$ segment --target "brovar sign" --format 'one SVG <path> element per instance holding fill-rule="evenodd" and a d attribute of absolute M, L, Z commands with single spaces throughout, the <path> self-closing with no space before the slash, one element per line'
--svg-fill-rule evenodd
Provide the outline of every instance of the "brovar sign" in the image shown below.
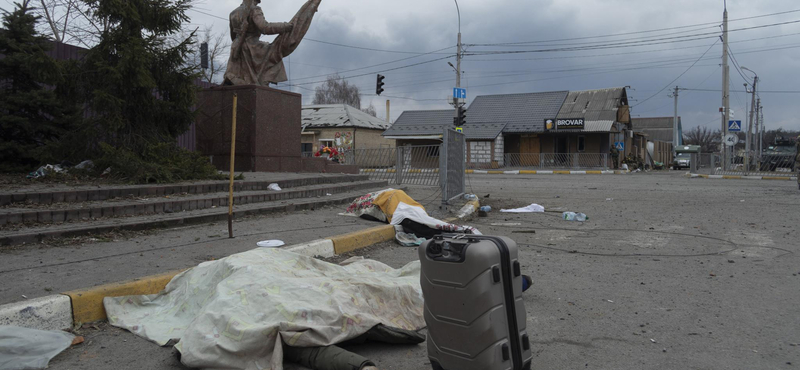
<path fill-rule="evenodd" d="M 556 119 L 556 129 L 559 130 L 585 129 L 585 122 L 584 118 L 577 118 L 575 119 Z"/>

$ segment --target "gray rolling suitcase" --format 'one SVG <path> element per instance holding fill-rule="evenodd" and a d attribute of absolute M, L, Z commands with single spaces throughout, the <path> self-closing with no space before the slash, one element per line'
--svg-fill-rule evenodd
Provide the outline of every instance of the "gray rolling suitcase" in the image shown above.
<path fill-rule="evenodd" d="M 531 370 L 532 355 L 530 341 L 526 331 L 526 314 L 522 297 L 522 278 L 518 255 L 517 244 L 509 238 L 499 237 L 464 235 L 444 235 L 436 237 L 420 246 L 419 253 L 421 264 L 421 285 L 425 301 L 424 315 L 428 330 L 428 354 L 433 370 Z"/>

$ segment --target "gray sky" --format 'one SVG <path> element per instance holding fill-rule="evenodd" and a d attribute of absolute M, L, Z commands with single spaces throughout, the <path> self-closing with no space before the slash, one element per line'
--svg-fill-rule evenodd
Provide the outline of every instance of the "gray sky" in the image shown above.
<path fill-rule="evenodd" d="M 466 45 L 462 84 L 471 99 L 478 95 L 630 86 L 634 117 L 672 116 L 674 102 L 668 96 L 676 84 L 683 88 L 721 90 L 721 41 L 713 45 L 721 32 L 723 0 L 460 0 L 463 40 Z M 315 84 L 336 71 L 348 79 L 362 89 L 362 105 L 374 104 L 381 118 L 385 117 L 385 97 L 373 97 L 377 72 L 386 76 L 385 94 L 392 100 L 392 121 L 405 110 L 450 108 L 445 101 L 455 84 L 455 73 L 446 63 L 455 61 L 458 20 L 454 0 L 324 0 L 305 40 L 288 60 L 290 81 L 278 87 L 304 94 L 304 104 L 310 104 Z M 800 4 L 795 0 L 728 0 L 731 49 L 739 64 L 758 72 L 767 128 L 800 129 L 796 114 L 799 94 L 768 93 L 768 91 L 799 91 L 800 23 L 767 26 L 773 24 L 800 21 Z M 720 127 L 721 91 L 681 91 L 680 112 L 686 129 L 696 126 Z M 242 0 L 205 0 L 191 13 L 192 27 L 212 25 L 216 31 L 228 33 L 227 16 Z M 300 0 L 263 0 L 261 5 L 268 21 L 289 21 L 304 1 Z M 744 79 L 731 64 L 732 105 L 736 119 L 746 120 L 750 97 L 744 93 Z M 365 50 L 328 44 L 320 41 L 376 50 Z M 475 44 L 522 43 L 528 44 L 480 46 Z M 486 52 L 517 52 L 510 54 L 490 54 Z M 751 18 L 781 12 L 790 13 Z"/>

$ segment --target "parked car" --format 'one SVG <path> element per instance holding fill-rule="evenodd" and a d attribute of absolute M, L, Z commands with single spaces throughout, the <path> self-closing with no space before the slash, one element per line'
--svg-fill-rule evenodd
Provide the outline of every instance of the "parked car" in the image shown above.
<path fill-rule="evenodd" d="M 701 146 L 691 145 L 686 146 L 681 146 L 676 149 L 676 156 L 673 162 L 672 166 L 673 170 L 677 170 L 686 168 L 687 169 L 691 167 L 691 158 L 692 154 L 700 154 L 701 150 Z"/>

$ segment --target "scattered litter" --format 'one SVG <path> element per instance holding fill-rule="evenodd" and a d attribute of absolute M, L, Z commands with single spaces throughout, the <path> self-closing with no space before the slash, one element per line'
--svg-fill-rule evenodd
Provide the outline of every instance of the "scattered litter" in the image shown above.
<path fill-rule="evenodd" d="M 276 183 L 275 183 L 268 185 L 268 190 L 277 191 L 282 191 L 281 187 Z"/>
<path fill-rule="evenodd" d="M 523 224 L 519 223 L 492 223 L 491 226 L 520 226 Z"/>
<path fill-rule="evenodd" d="M 82 162 L 73 168 L 83 170 L 90 170 L 94 168 L 94 162 L 90 160 L 87 160 Z"/>
<path fill-rule="evenodd" d="M 465 194 L 464 197 L 465 200 L 476 200 L 478 199 L 476 195 L 472 194 Z"/>
<path fill-rule="evenodd" d="M 629 168 L 627 164 L 623 164 L 622 166 L 622 170 L 627 171 L 629 170 Z"/>
<path fill-rule="evenodd" d="M 607 198 L 606 201 L 612 201 L 615 199 L 611 198 Z"/>
<path fill-rule="evenodd" d="M 615 302 L 611 300 L 607 300 L 607 302 L 612 303 L 613 303 Z"/>
<path fill-rule="evenodd" d="M 63 351 L 71 346 L 75 337 L 65 332 L 55 331 L 46 331 L 10 326 L 0 326 L 0 369 L 45 369 L 53 358 Z"/>
<path fill-rule="evenodd" d="M 35 171 L 28 174 L 27 177 L 29 179 L 35 179 L 42 178 L 46 177 L 49 173 L 63 173 L 68 172 L 59 165 L 47 165 L 41 167 Z"/>
<path fill-rule="evenodd" d="M 101 174 L 101 176 L 105 176 L 109 175 L 112 171 L 112 169 L 113 168 L 109 167 Z"/>
<path fill-rule="evenodd" d="M 658 342 L 654 339 L 651 339 L 649 340 L 653 343 L 657 343 Z"/>
<path fill-rule="evenodd" d="M 285 242 L 284 242 L 280 240 L 265 240 L 267 241 L 262 241 L 257 243 L 258 248 L 259 247 L 266 248 L 277 248 L 285 245 Z"/>
<path fill-rule="evenodd" d="M 327 192 L 326 196 L 332 196 L 332 194 L 328 193 Z"/>
<path fill-rule="evenodd" d="M 490 206 L 481 206 L 479 210 L 487 213 L 492 211 L 492 207 Z"/>
<path fill-rule="evenodd" d="M 567 221 L 571 221 L 584 222 L 588 220 L 588 216 L 582 213 L 568 212 L 564 212 L 563 215 L 563 219 Z"/>
<path fill-rule="evenodd" d="M 743 203 L 746 201 L 744 200 L 739 201 L 742 203 Z"/>
<path fill-rule="evenodd" d="M 400 244 L 405 247 L 417 247 L 426 241 L 426 239 L 417 237 L 416 235 L 403 232 L 397 232 L 395 238 L 398 242 Z"/>
<path fill-rule="evenodd" d="M 21 295 L 22 298 L 27 299 L 29 298 L 25 295 Z"/>
<path fill-rule="evenodd" d="M 475 204 L 471 202 L 466 204 L 461 208 L 457 214 L 457 218 L 462 219 L 463 219 L 471 215 L 476 212 L 476 209 Z"/>
<path fill-rule="evenodd" d="M 507 209 L 502 209 L 501 212 L 504 213 L 541 213 L 545 212 L 545 208 L 543 206 L 536 204 L 532 204 L 530 205 L 522 208 L 506 210 Z"/>

